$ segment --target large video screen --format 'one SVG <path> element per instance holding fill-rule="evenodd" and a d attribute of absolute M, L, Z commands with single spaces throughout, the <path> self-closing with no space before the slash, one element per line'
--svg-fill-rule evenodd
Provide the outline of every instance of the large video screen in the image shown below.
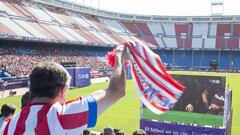
<path fill-rule="evenodd" d="M 169 122 L 189 124 L 196 125 L 206 125 L 214 127 L 223 127 L 223 122 L 225 91 L 225 77 L 213 76 L 205 76 L 185 75 L 172 75 L 173 78 L 186 87 L 185 91 L 173 108 L 169 111 L 161 115 L 157 115 L 148 110 L 143 104 L 142 109 L 142 116 L 141 114 L 142 119 L 150 119 Z"/>

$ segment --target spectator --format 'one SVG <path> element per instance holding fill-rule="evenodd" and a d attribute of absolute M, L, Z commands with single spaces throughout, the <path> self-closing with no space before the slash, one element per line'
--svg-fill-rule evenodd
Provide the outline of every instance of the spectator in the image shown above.
<path fill-rule="evenodd" d="M 218 91 L 214 96 L 212 100 L 210 105 L 209 110 L 212 110 L 207 113 L 218 115 L 224 115 L 224 106 L 225 96 L 225 92 L 223 89 L 222 91 Z"/>
<path fill-rule="evenodd" d="M 17 76 L 19 77 L 28 75 L 31 71 L 34 65 L 39 62 L 42 61 L 54 61 L 58 63 L 65 62 L 77 62 L 78 67 L 79 66 L 86 66 L 90 67 L 94 70 L 96 70 L 100 68 L 106 68 L 108 67 L 106 63 L 101 57 L 96 56 L 96 53 L 88 50 L 86 50 L 90 52 L 87 53 L 81 50 L 83 49 L 75 46 L 74 47 L 70 46 L 57 46 L 59 47 L 53 46 L 29 46 L 28 48 L 21 46 L 22 47 L 14 46 L 1 46 L 0 49 L 0 60 L 1 58 L 0 64 L 7 72 L 12 74 L 12 76 Z"/>
<path fill-rule="evenodd" d="M 200 84 L 202 84 L 199 80 L 199 79 L 193 76 L 188 76 L 184 77 L 180 75 L 174 75 L 173 77 L 180 83 L 184 86 L 185 86 L 185 90 L 181 97 L 175 105 L 174 104 L 173 110 L 182 111 L 192 112 L 201 113 L 205 113 L 204 111 L 204 107 L 202 101 L 201 94 L 202 96 L 203 86 Z"/>
<path fill-rule="evenodd" d="M 90 130 L 86 129 L 83 131 L 83 135 L 91 135 L 91 134 Z"/>
<path fill-rule="evenodd" d="M 0 120 L 0 128 L 4 122 L 10 120 L 8 119 L 12 119 L 11 118 L 15 112 L 16 108 L 14 105 L 10 104 L 4 104 L 1 109 Z"/>
<path fill-rule="evenodd" d="M 104 128 L 103 135 L 115 135 L 114 130 L 112 127 L 108 126 L 109 127 Z"/>
<path fill-rule="evenodd" d="M 30 91 L 28 91 L 22 96 L 21 101 L 21 109 L 31 102 L 31 95 Z"/>
<path fill-rule="evenodd" d="M 225 81 L 221 80 L 217 80 L 215 81 L 210 83 L 206 88 L 202 94 L 202 98 L 205 108 L 205 109 L 208 114 L 223 115 L 224 111 L 225 92 L 224 88 Z"/>
<path fill-rule="evenodd" d="M 80 97 L 76 99 L 66 102 L 67 91 L 69 88 L 70 81 L 70 77 L 68 73 L 65 68 L 58 64 L 54 62 L 42 62 L 37 65 L 32 71 L 30 75 L 30 80 L 31 104 L 21 110 L 19 117 L 15 117 L 6 123 L 8 124 L 1 129 L 0 134 L 10 134 L 16 132 L 19 134 L 30 133 L 34 132 L 37 134 L 78 134 L 83 132 L 84 128 L 89 128 L 95 126 L 97 117 L 108 108 L 125 95 L 125 75 L 124 68 L 122 62 L 128 58 L 126 53 L 122 53 L 124 52 L 123 46 L 118 46 L 117 49 L 115 68 L 112 75 L 110 80 L 109 85 L 105 90 L 99 90 L 95 92 L 90 95 L 84 97 Z M 34 122 L 37 124 L 32 124 Z"/>
<path fill-rule="evenodd" d="M 124 135 L 124 132 L 120 130 L 115 133 L 117 135 Z"/>
<path fill-rule="evenodd" d="M 140 129 L 139 129 L 135 131 L 134 130 L 133 135 L 147 135 L 147 134 L 144 130 Z"/>

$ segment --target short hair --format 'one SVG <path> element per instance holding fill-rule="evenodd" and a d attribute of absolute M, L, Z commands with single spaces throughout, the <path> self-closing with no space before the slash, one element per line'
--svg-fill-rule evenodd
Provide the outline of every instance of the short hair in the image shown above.
<path fill-rule="evenodd" d="M 31 98 L 40 97 L 45 97 L 54 98 L 58 95 L 60 91 L 65 85 L 69 85 L 70 83 L 70 77 L 66 69 L 61 65 L 51 61 L 47 61 L 45 62 L 41 62 L 37 64 L 37 65 L 32 71 L 29 77 L 30 79 L 30 86 Z"/>
<path fill-rule="evenodd" d="M 104 130 L 103 135 L 110 135 L 114 134 L 114 129 L 112 127 L 108 126 L 109 127 L 105 127 Z"/>
<path fill-rule="evenodd" d="M 25 107 L 25 106 L 31 102 L 31 95 L 30 91 L 28 91 L 22 96 L 21 101 L 21 108 Z"/>
<path fill-rule="evenodd" d="M 15 113 L 16 109 L 16 107 L 12 104 L 4 104 L 1 108 L 1 116 L 7 117 L 11 114 L 12 115 Z"/>
<path fill-rule="evenodd" d="M 147 134 L 144 130 L 140 129 L 138 129 L 132 133 L 134 134 L 132 135 L 147 135 Z"/>
<path fill-rule="evenodd" d="M 86 128 L 83 132 L 83 135 L 91 135 L 91 132 L 87 129 Z"/>

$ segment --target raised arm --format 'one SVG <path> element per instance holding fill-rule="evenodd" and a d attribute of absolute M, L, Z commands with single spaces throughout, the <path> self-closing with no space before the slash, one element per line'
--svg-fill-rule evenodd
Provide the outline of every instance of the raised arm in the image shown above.
<path fill-rule="evenodd" d="M 207 90 L 205 90 L 202 94 L 202 99 L 206 110 L 207 109 L 209 108 L 208 94 L 209 94 Z"/>
<path fill-rule="evenodd" d="M 93 93 L 92 95 L 95 99 L 97 103 L 97 112 L 98 116 L 108 108 L 121 98 L 125 96 L 125 91 L 126 83 L 124 67 L 122 63 L 128 57 L 126 51 L 124 51 L 124 47 L 122 46 L 118 46 L 116 50 L 117 50 L 116 57 L 115 65 L 113 73 L 110 79 L 108 88 L 107 88 L 103 90 L 99 90 Z"/>

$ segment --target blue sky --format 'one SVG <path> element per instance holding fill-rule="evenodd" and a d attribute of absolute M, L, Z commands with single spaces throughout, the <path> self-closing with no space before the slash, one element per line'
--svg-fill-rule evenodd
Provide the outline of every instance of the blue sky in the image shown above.
<path fill-rule="evenodd" d="M 173 16 L 171 15 L 178 16 L 199 16 L 203 15 L 204 16 L 211 15 L 211 2 L 214 0 L 69 0 L 75 2 L 89 6 L 106 10 L 119 12 L 128 13 L 138 14 L 153 15 L 168 15 Z M 238 0 L 219 0 L 224 2 L 223 11 L 224 16 L 225 15 L 240 15 L 240 1 Z M 214 12 L 221 12 L 223 7 L 219 6 L 221 7 L 215 7 L 213 8 Z"/>

